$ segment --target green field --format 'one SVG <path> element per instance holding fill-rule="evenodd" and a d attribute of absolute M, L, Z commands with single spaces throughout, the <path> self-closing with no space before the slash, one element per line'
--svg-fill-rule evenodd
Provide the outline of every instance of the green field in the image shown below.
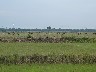
<path fill-rule="evenodd" d="M 0 72 L 96 72 L 96 43 L 91 42 L 87 43 L 86 41 L 82 43 L 77 42 L 64 42 L 52 43 L 36 42 L 38 43 L 30 42 L 12 42 L 5 42 L 4 44 L 3 40 L 9 39 L 20 38 L 27 38 L 28 34 L 29 33 L 24 33 L 19 33 L 19 35 L 18 36 L 16 32 L 14 36 L 13 33 L 7 34 L 9 33 L 0 33 L 1 42 L 0 43 Z M 29 35 L 31 35 L 31 37 L 37 38 L 41 37 L 43 38 L 48 36 L 54 38 L 54 35 L 58 40 L 58 38 L 65 37 L 72 37 L 81 38 L 85 37 L 90 39 L 91 38 L 95 38 L 96 40 L 96 35 L 93 35 L 93 33 L 89 33 L 87 34 L 83 33 L 79 35 L 76 33 L 67 33 L 62 35 L 62 33 L 59 34 L 55 33 L 34 33 Z M 40 63 L 32 63 L 30 62 L 30 65 L 28 62 L 22 63 L 24 64 L 16 64 L 16 66 L 14 61 L 18 62 L 18 61 L 24 60 L 19 57 L 25 56 L 25 58 L 26 59 L 28 59 L 27 56 L 30 56 L 29 61 L 30 61 L 31 61 L 31 57 L 33 54 L 33 57 L 35 53 L 36 54 L 38 55 L 34 57 L 37 57 L 42 58 Z M 43 57 L 44 56 L 46 56 L 51 58 L 57 59 L 57 62 L 57 63 L 50 64 L 45 62 L 46 63 L 42 63 Z M 71 61 L 67 64 L 67 62 L 63 63 L 62 62 L 58 63 L 59 62 L 58 60 L 62 58 L 62 57 L 59 56 L 65 54 L 68 58 L 64 58 Z M 78 63 L 76 64 L 74 63 L 76 62 L 71 60 L 76 60 Z M 81 61 L 85 58 L 85 63 Z M 79 63 L 79 59 L 81 60 L 80 65 Z M 77 57 L 80 55 L 81 55 L 81 57 Z M 17 54 L 17 58 L 15 58 L 16 56 Z M 72 58 L 69 58 L 70 56 Z M 52 57 L 51 56 L 52 54 Z M 78 59 L 75 59 L 76 58 Z M 50 60 L 51 62 L 51 59 Z M 14 63 L 11 63 L 12 62 Z"/>
<path fill-rule="evenodd" d="M 0 55 L 10 55 L 15 54 L 22 55 L 26 55 L 39 54 L 44 55 L 53 54 L 53 53 L 58 55 L 59 54 L 73 54 L 77 55 L 82 54 L 87 54 L 96 55 L 96 43 L 0 43 Z"/>
<path fill-rule="evenodd" d="M 83 37 L 96 38 L 96 37 L 95 33 L 94 35 L 93 32 L 88 32 L 86 35 L 84 32 L 80 32 L 82 33 L 78 35 L 78 33 L 72 33 L 68 32 L 64 34 L 63 33 L 65 32 L 48 32 L 50 33 L 46 32 L 47 33 L 43 32 L 38 33 L 40 32 L 29 32 L 33 34 L 29 34 L 33 37 L 37 37 L 35 38 L 43 37 L 43 38 L 47 36 L 50 37 L 54 37 L 55 35 L 56 38 L 65 37 L 80 37 L 78 38 Z M 10 39 L 10 37 L 23 38 L 27 37 L 29 33 L 27 32 L 14 32 L 16 33 L 8 32 L 11 34 L 7 34 L 9 33 L 7 32 L 2 33 L 4 32 L 0 32 L 0 37 L 4 37 L 5 38 L 9 37 Z M 13 36 L 13 34 L 14 34 L 14 35 Z M 19 35 L 18 36 L 18 34 L 19 34 Z"/>
<path fill-rule="evenodd" d="M 8 42 L 8 43 L 12 42 L 10 43 L 15 42 L 24 42 L 39 43 L 96 43 L 96 34 L 92 33 L 93 32 L 83 33 L 74 33 L 66 32 L 68 33 L 60 32 L 48 32 L 50 33 L 46 32 L 6 32 L 2 33 L 1 31 L 0 36 L 0 42 Z"/>
<path fill-rule="evenodd" d="M 51 64 L 53 65 L 49 64 L 51 65 L 47 64 L 41 64 L 43 65 L 39 64 L 35 64 L 31 65 L 30 66 L 28 65 L 9 65 L 11 66 L 4 65 L 0 65 L 1 67 L 0 68 L 0 72 L 96 72 L 96 65 L 80 65 L 82 64 L 77 65 L 67 64 L 69 65 L 65 64 Z"/>

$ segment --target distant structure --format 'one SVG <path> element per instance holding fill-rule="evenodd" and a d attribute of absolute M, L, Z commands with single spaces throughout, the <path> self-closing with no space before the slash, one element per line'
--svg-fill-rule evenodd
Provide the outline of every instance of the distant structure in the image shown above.
<path fill-rule="evenodd" d="M 13 27 L 14 29 L 14 25 L 13 23 Z"/>
<path fill-rule="evenodd" d="M 31 32 L 29 31 L 34 32 L 96 32 L 96 29 L 64 29 L 58 28 L 60 29 L 51 28 L 51 26 L 48 26 L 47 29 L 36 29 L 38 28 L 34 29 L 29 29 L 15 28 L 13 23 L 13 28 L 3 28 L 3 25 L 0 29 L 0 32 Z"/>
<path fill-rule="evenodd" d="M 50 26 L 46 28 L 49 30 L 52 28 Z"/>

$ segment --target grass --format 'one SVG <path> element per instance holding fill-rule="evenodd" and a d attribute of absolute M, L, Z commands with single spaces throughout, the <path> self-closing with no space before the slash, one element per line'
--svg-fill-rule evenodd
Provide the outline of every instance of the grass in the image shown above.
<path fill-rule="evenodd" d="M 30 66 L 28 65 L 9 65 L 11 66 L 4 65 L 0 65 L 1 67 L 0 68 L 0 72 L 96 72 L 96 65 L 90 65 L 92 64 L 88 65 L 84 65 L 80 64 L 79 65 L 65 64 L 41 64 L 43 65 L 39 64 L 35 64 L 31 65 Z"/>
<path fill-rule="evenodd" d="M 48 64 L 50 62 L 55 63 L 53 62 L 59 63 L 58 62 L 59 58 L 60 60 L 63 58 L 59 55 L 63 55 L 63 54 L 67 56 L 68 58 L 64 58 L 69 60 L 67 60 L 68 62 L 69 63 L 75 63 L 75 60 L 78 64 L 80 61 L 80 65 L 81 64 L 84 62 L 85 63 L 96 63 L 95 58 L 96 60 L 95 55 L 96 57 L 96 43 L 29 43 L 23 42 L 25 43 L 20 43 L 14 42 L 16 43 L 0 43 L 0 51 L 1 59 L 0 59 L 2 63 L 0 64 L 6 63 L 4 64 L 9 63 L 10 63 L 11 59 L 11 57 L 13 61 L 15 60 L 13 59 L 17 60 L 17 58 L 15 59 L 14 56 L 14 55 L 18 55 L 18 57 L 19 55 L 18 60 L 17 62 L 16 60 L 17 64 L 19 60 L 20 63 L 21 61 L 27 64 L 28 63 L 21 60 L 24 60 L 19 58 L 19 57 L 26 56 L 25 57 L 29 56 L 30 57 L 26 59 L 28 59 L 30 63 L 30 61 L 32 62 L 34 62 L 30 60 L 32 59 L 31 58 L 35 53 L 37 56 L 34 57 L 38 57 L 39 54 L 39 59 L 40 57 L 40 55 L 44 55 L 42 56 L 43 59 L 41 59 L 40 58 L 40 62 L 39 60 L 40 64 L 42 61 L 44 62 L 47 62 L 45 61 L 43 61 L 44 58 L 44 60 L 46 60 L 43 56 L 47 56 L 50 57 L 50 58 L 50 59 L 48 59 L 47 60 Z M 55 59 L 57 60 L 54 59 L 54 61 L 54 62 L 51 61 L 49 60 L 52 58 L 57 58 Z M 1 57 L 4 57 L 5 59 L 5 60 L 2 61 L 3 58 Z M 35 62 L 38 62 L 36 59 L 38 58 L 35 58 Z M 80 60 L 78 63 L 78 58 L 80 58 Z M 62 62 L 63 61 L 59 61 L 61 64 Z M 54 57 L 49 56 L 51 55 L 54 56 Z M 69 58 L 69 56 L 73 57 L 71 58 Z M 6 59 L 7 58 L 7 59 L 9 62 L 6 61 Z M 82 63 L 82 61 L 84 57 L 84 61 L 83 61 Z M 67 63 L 66 61 L 65 59 L 65 63 Z M 75 55 L 75 57 L 72 56 Z M 80 55 L 81 57 L 78 56 Z M 65 57 L 64 55 L 63 57 Z M 13 62 L 11 62 L 13 63 L 15 62 Z M 55 56 L 54 55 L 55 53 Z M 93 56 L 90 56 L 91 55 Z M 70 62 L 69 61 L 70 59 Z"/>
<path fill-rule="evenodd" d="M 36 53 L 44 55 L 53 54 L 53 53 L 56 54 L 72 54 L 76 55 L 81 54 L 87 54 L 96 55 L 96 43 L 0 43 L 0 55 L 10 55 L 14 54 L 23 55 L 27 55 L 38 54 Z"/>
<path fill-rule="evenodd" d="M 50 33 L 52 32 L 46 34 L 45 32 L 37 33 L 39 32 L 34 32 L 33 34 L 29 34 L 33 37 L 38 37 L 36 38 L 40 37 L 44 37 L 43 38 L 47 36 L 50 37 L 54 37 L 55 35 L 56 38 L 60 38 L 61 36 L 64 37 L 74 37 L 72 36 L 77 37 L 79 37 L 77 38 L 83 37 L 96 38 L 96 36 L 95 34 L 94 36 L 92 32 L 88 32 L 86 35 L 83 31 L 79 36 L 78 33 L 72 33 L 68 32 L 68 33 L 62 35 L 62 31 L 60 34 L 58 34 L 54 32 Z M 15 32 L 14 36 L 13 33 L 8 34 L 7 32 L 2 33 L 4 32 L 0 32 L 0 37 L 4 37 L 5 38 L 10 37 L 8 38 L 13 37 L 13 38 L 16 37 L 16 38 L 19 37 L 17 38 L 23 37 L 24 38 L 28 36 L 28 32 Z M 16 34 L 19 33 L 19 36 Z"/>
<path fill-rule="evenodd" d="M 24 42 L 26 43 L 0 43 L 0 55 L 7 55 L 5 56 L 10 55 L 17 54 L 22 56 L 23 55 L 28 55 L 37 54 L 37 53 L 41 55 L 56 54 L 58 55 L 59 54 L 77 55 L 88 54 L 92 55 L 96 55 L 96 43 L 28 43 Z M 29 65 L 25 64 L 24 66 L 24 64 L 20 65 L 16 65 L 12 64 L 14 65 L 0 65 L 0 72 L 96 72 L 96 65 L 94 64 L 74 64 L 76 65 L 70 64 L 35 64 Z M 69 36 L 84 37 L 96 38 L 96 35 L 92 35 L 92 33 L 88 33 L 86 36 L 84 33 L 80 35 L 78 35 L 75 33 L 76 34 L 72 33 L 68 33 L 62 36 Z M 2 34 L 0 34 L 1 36 L 0 37 L 27 37 L 28 34 L 26 33 L 20 33 L 20 36 L 16 35 L 12 36 L 14 35 Z M 50 33 L 47 35 L 45 36 L 54 37 L 54 34 L 56 37 L 60 37 L 62 35 L 57 35 L 56 33 L 52 34 L 54 33 Z M 35 37 L 38 36 L 38 37 L 42 36 L 40 37 L 44 36 L 45 33 L 42 34 L 42 32 L 39 36 L 37 33 L 35 33 L 31 36 Z"/>

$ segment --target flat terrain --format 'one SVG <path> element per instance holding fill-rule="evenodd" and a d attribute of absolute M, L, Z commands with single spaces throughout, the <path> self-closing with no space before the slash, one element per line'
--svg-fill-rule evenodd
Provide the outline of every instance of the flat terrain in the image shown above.
<path fill-rule="evenodd" d="M 61 54 L 76 54 L 74 55 L 87 54 L 96 55 L 96 43 L 0 43 L 0 55 L 10 55 L 14 54 L 23 55 L 27 55 L 38 54 L 43 55 L 54 54 L 58 54 L 56 55 Z"/>
<path fill-rule="evenodd" d="M 96 64 L 95 60 L 96 58 L 95 59 L 96 53 L 96 43 L 91 43 L 93 42 L 87 43 L 85 42 L 81 43 L 77 42 L 79 43 L 74 42 L 72 43 L 68 42 L 70 43 L 62 43 L 64 42 L 60 43 L 61 42 L 57 43 L 52 43 L 36 42 L 38 43 L 30 42 L 31 43 L 27 42 L 5 42 L 5 43 L 1 41 L 3 40 L 9 38 L 7 39 L 22 38 L 27 38 L 29 33 L 26 33 L 22 32 L 24 33 L 19 33 L 19 36 L 18 33 L 8 33 L 10 34 L 6 33 L 0 33 L 1 42 L 0 43 L 0 59 L 1 57 L 0 61 L 5 63 L 6 64 L 1 63 L 0 68 L 0 72 L 96 72 Z M 79 64 L 74 64 L 76 63 L 70 64 L 71 63 L 67 64 L 66 63 L 62 64 L 49 64 L 45 63 L 41 64 L 31 63 L 32 64 L 25 63 L 27 64 L 22 63 L 24 64 L 19 64 L 15 65 L 14 63 L 12 64 L 8 64 L 7 61 L 9 58 L 9 61 L 11 61 L 11 57 L 13 58 L 16 58 L 11 56 L 11 55 L 13 55 L 16 54 L 22 57 L 22 56 L 26 56 L 26 55 L 28 56 L 36 54 L 43 55 L 52 55 L 50 54 L 54 55 L 54 54 L 58 56 L 59 55 L 60 55 L 64 54 L 68 56 L 69 54 L 69 56 L 74 55 L 79 55 L 83 56 L 92 55 L 92 58 L 90 56 L 86 57 L 85 58 L 89 59 L 89 60 L 84 59 L 86 63 L 84 65 L 82 62 Z M 96 40 L 96 35 L 92 33 L 86 33 L 88 34 L 82 33 L 78 35 L 78 33 L 67 33 L 62 35 L 62 33 L 56 34 L 58 33 L 34 33 L 30 34 L 31 36 L 32 37 L 37 38 L 41 37 L 43 38 L 48 36 L 49 37 L 55 38 L 53 37 L 55 36 L 56 38 L 67 37 L 72 37 L 81 38 L 85 37 L 90 39 L 91 38 L 95 38 Z M 94 63 L 92 64 L 90 64 L 90 60 L 91 59 L 91 61 L 94 61 Z M 5 60 L 5 62 L 2 60 L 4 56 Z M 73 59 L 74 60 L 75 60 L 74 56 Z M 78 58 L 77 56 L 77 60 L 78 62 Z M 89 64 L 86 64 L 87 62 Z M 7 57 L 8 59 L 6 59 Z M 82 57 L 81 59 L 83 59 Z M 12 59 L 14 60 L 16 59 Z"/>
<path fill-rule="evenodd" d="M 92 64 L 88 65 L 84 65 L 78 64 L 80 65 L 65 64 L 51 64 L 53 65 L 49 64 L 41 64 L 43 65 L 39 64 L 35 64 L 31 65 L 30 66 L 28 65 L 9 65 L 11 66 L 4 65 L 0 65 L 1 67 L 0 68 L 0 72 L 96 72 L 96 65 L 90 65 Z"/>
<path fill-rule="evenodd" d="M 89 33 L 82 32 L 80 33 L 76 32 L 78 33 L 74 33 L 66 32 L 68 33 L 62 32 L 48 32 L 50 33 L 46 32 L 39 32 L 41 33 L 37 32 L 29 32 L 31 33 L 25 32 L 14 32 L 16 33 L 10 32 L 9 33 L 7 32 L 2 33 L 4 32 L 0 32 L 0 37 L 3 38 L 1 37 L 8 38 L 12 37 L 11 38 L 13 37 L 14 39 L 14 37 L 17 38 L 26 38 L 28 35 L 29 34 L 33 37 L 39 38 L 40 37 L 44 37 L 42 38 L 47 37 L 54 37 L 55 35 L 56 38 L 65 37 L 75 37 L 79 38 L 86 37 L 92 38 L 96 38 L 96 34 L 93 34 L 93 32 L 87 32 Z"/>

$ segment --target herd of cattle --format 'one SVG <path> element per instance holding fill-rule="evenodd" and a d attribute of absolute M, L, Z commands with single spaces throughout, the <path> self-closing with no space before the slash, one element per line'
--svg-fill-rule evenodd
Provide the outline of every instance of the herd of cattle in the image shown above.
<path fill-rule="evenodd" d="M 38 42 L 51 43 L 59 43 L 64 42 L 64 43 L 68 42 L 69 43 L 78 42 L 82 43 L 86 42 L 90 43 L 91 42 L 96 42 L 96 38 L 94 37 L 95 38 L 81 37 L 81 38 L 70 36 L 72 37 L 63 36 L 67 34 L 68 34 L 68 32 L 60 32 L 54 33 L 56 34 L 52 37 L 49 37 L 48 35 L 49 33 L 48 32 L 44 33 L 44 35 L 43 37 L 41 36 L 37 38 L 38 37 L 33 37 L 34 33 L 34 32 L 29 32 L 28 32 L 26 37 L 20 37 L 20 34 L 22 33 L 14 32 L 10 32 L 6 33 L 10 36 L 10 35 L 14 37 L 0 37 L 0 42 L 33 42 L 37 43 Z M 89 34 L 85 32 L 86 33 L 79 32 L 78 33 L 74 33 L 72 34 L 80 35 L 85 34 L 85 35 Z M 43 34 L 43 33 L 39 32 L 35 32 L 36 33 L 39 35 L 39 34 Z M 56 38 L 56 35 L 60 35 L 62 36 L 58 38 L 57 36 Z M 96 33 L 94 32 L 90 34 L 96 35 Z M 18 37 L 15 37 L 13 36 L 18 35 Z M 69 33 L 69 34 L 70 34 L 71 33 Z"/>

